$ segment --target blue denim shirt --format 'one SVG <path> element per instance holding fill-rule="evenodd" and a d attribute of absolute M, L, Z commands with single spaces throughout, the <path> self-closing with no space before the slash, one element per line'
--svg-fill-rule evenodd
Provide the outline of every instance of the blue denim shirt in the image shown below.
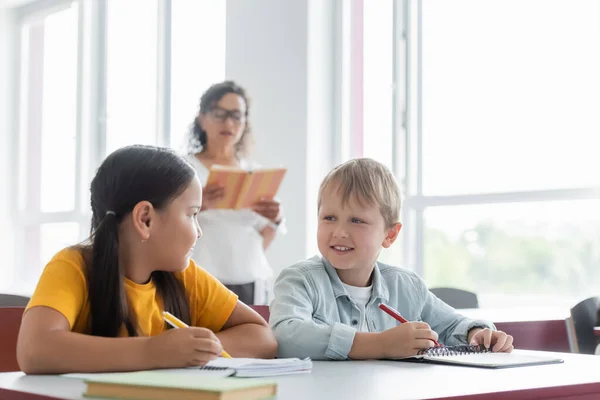
<path fill-rule="evenodd" d="M 279 345 L 278 357 L 310 357 L 315 360 L 324 359 L 342 360 L 347 359 L 357 330 L 355 329 L 362 317 L 361 310 L 347 292 L 333 266 L 324 258 L 317 256 L 285 268 L 276 280 L 274 291 L 275 298 L 270 307 L 270 323 Z M 385 303 L 398 310 L 403 317 L 410 321 L 424 321 L 439 334 L 439 341 L 448 346 L 466 343 L 468 331 L 475 327 L 487 327 L 495 329 L 493 324 L 486 321 L 469 319 L 459 314 L 451 307 L 439 299 L 428 290 L 423 280 L 412 271 L 379 263 L 373 269 L 371 298 L 364 309 L 366 314 L 366 322 L 370 332 L 381 332 L 396 326 L 400 323 L 378 308 L 380 303 Z"/>

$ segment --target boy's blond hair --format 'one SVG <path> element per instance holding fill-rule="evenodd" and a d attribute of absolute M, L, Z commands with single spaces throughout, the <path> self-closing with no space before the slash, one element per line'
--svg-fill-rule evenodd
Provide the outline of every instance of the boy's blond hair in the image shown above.
<path fill-rule="evenodd" d="M 337 186 L 337 191 L 343 196 L 343 206 L 349 201 L 352 195 L 361 205 L 373 205 L 378 206 L 388 228 L 399 222 L 402 199 L 400 189 L 391 171 L 381 163 L 369 158 L 356 158 L 339 165 L 329 172 L 320 185 L 318 196 L 318 209 L 320 209 L 323 194 L 326 189 L 333 185 Z"/>

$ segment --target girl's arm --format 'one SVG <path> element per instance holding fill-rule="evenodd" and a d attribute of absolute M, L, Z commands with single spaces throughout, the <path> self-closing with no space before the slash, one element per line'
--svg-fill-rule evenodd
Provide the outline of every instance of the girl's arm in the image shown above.
<path fill-rule="evenodd" d="M 71 332 L 68 321 L 60 312 L 48 307 L 36 306 L 26 312 L 21 325 L 17 346 L 17 360 L 21 369 L 28 374 L 58 374 L 74 372 L 87 372 L 130 371 L 163 368 L 178 368 L 202 365 L 219 356 L 223 349 L 216 337 L 209 329 L 195 327 L 182 329 L 173 329 L 152 337 L 107 338 Z"/>
<path fill-rule="evenodd" d="M 224 350 L 234 357 L 265 358 L 274 358 L 277 353 L 277 343 L 273 334 L 268 324 L 259 314 L 243 303 L 238 301 L 232 313 L 220 332 L 215 334 L 220 340 Z"/>
<path fill-rule="evenodd" d="M 71 332 L 68 321 L 60 312 L 48 307 L 34 307 L 25 313 L 20 329 L 17 347 L 17 358 L 20 368 L 28 374 L 81 372 L 126 371 L 148 368 L 149 363 L 146 350 L 149 337 L 123 338 L 109 338 L 97 337 Z"/>

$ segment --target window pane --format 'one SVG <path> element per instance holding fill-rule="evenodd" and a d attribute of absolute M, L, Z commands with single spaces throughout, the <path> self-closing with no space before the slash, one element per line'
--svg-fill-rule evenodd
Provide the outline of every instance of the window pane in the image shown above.
<path fill-rule="evenodd" d="M 131 144 L 156 144 L 157 92 L 157 53 L 158 9 L 157 0 L 108 0 L 107 5 L 107 142 L 107 154 L 120 147 Z"/>
<path fill-rule="evenodd" d="M 44 265 L 59 251 L 65 248 L 76 244 L 83 239 L 80 236 L 79 224 L 74 222 L 66 222 L 62 223 L 53 223 L 45 224 L 40 227 L 40 257 L 42 265 Z"/>
<path fill-rule="evenodd" d="M 600 292 L 600 200 L 595 200 L 434 207 L 425 210 L 425 277 L 429 286 L 451 286 L 472 290 L 481 295 L 483 306 L 498 306 L 527 304 L 534 305 L 537 300 L 543 305 L 564 303 L 569 306 L 576 299 Z"/>
<path fill-rule="evenodd" d="M 20 178 L 22 187 L 25 191 L 27 199 L 19 205 L 29 211 L 55 212 L 73 210 L 75 202 L 76 135 L 77 64 L 78 16 L 77 5 L 50 15 L 41 20 L 26 24 L 23 28 L 23 55 L 21 69 L 23 77 L 23 93 L 24 100 L 21 117 L 24 148 L 21 154 L 21 164 L 25 169 Z"/>
<path fill-rule="evenodd" d="M 600 2 L 591 0 L 429 0 L 423 3 L 422 45 L 423 121 L 423 181 L 425 194 L 449 194 L 577 187 L 600 184 L 600 159 L 597 155 L 597 138 L 600 131 L 600 19 Z"/>
<path fill-rule="evenodd" d="M 226 20 L 226 1 L 217 1 L 178 0 L 172 2 L 172 44 L 171 87 L 171 146 L 182 150 L 187 143 L 187 132 L 198 111 L 200 95 L 212 84 L 225 80 Z"/>
<path fill-rule="evenodd" d="M 363 156 L 376 159 L 392 169 L 392 120 L 393 106 L 392 102 L 393 88 L 393 1 L 364 1 L 364 37 L 364 57 L 363 130 Z"/>
<path fill-rule="evenodd" d="M 23 263 L 20 267 L 18 273 L 18 284 L 17 291 L 25 293 L 31 293 L 36 284 L 44 267 L 57 252 L 67 247 L 78 243 L 83 239 L 80 235 L 79 224 L 72 222 L 63 222 L 29 226 L 25 230 L 25 242 L 27 247 L 27 251 L 24 256 Z"/>

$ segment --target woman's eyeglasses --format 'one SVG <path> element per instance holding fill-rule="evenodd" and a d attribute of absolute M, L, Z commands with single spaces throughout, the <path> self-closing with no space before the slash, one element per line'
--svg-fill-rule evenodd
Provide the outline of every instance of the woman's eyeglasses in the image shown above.
<path fill-rule="evenodd" d="M 218 107 L 214 107 L 210 112 L 211 116 L 216 120 L 223 123 L 228 119 L 226 118 L 230 118 L 234 123 L 239 124 L 245 120 L 245 116 L 241 114 L 240 110 L 229 110 Z"/>

